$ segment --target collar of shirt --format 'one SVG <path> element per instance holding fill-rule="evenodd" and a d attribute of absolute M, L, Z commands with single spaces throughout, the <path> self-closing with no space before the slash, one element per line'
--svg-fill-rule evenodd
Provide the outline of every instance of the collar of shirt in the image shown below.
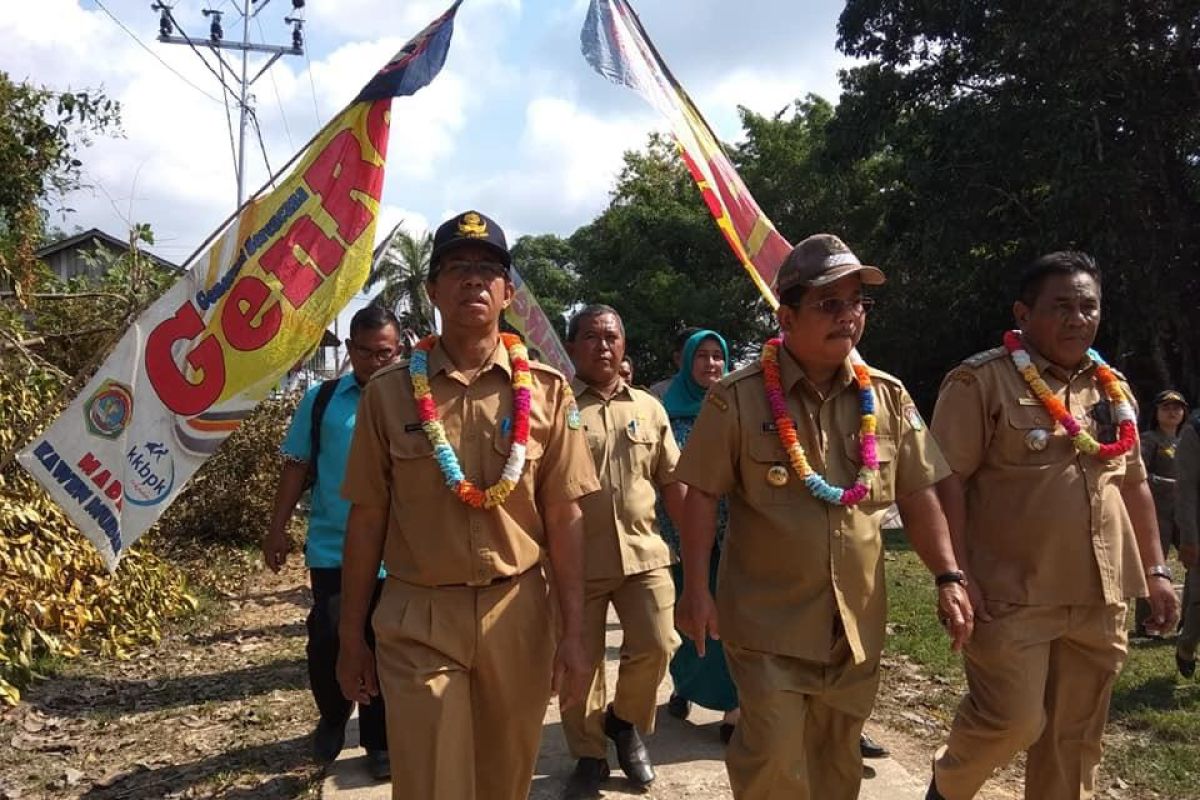
<path fill-rule="evenodd" d="M 617 398 L 623 395 L 628 399 L 632 398 L 629 385 L 622 380 L 619 383 L 617 388 L 610 397 L 606 397 L 597 389 L 589 385 L 576 377 L 571 381 L 572 391 L 577 397 L 581 397 L 586 394 L 592 394 L 602 401 L 608 402 Z"/>
<path fill-rule="evenodd" d="M 465 385 L 470 383 L 462 372 L 455 367 L 444 347 L 440 337 L 429 355 L 428 362 L 429 377 L 432 378 L 440 372 L 445 372 L 447 376 Z M 502 341 L 498 341 L 495 350 L 475 374 L 476 379 L 493 368 L 501 368 L 511 380 L 512 374 L 512 366 L 507 350 L 504 346 Z"/>
<path fill-rule="evenodd" d="M 361 394 L 362 387 L 358 382 L 356 377 L 353 372 L 350 372 L 340 378 L 337 385 L 334 390 L 335 395 L 353 391 Z"/>
<path fill-rule="evenodd" d="M 780 346 L 781 381 L 784 389 L 785 396 L 791 394 L 796 384 L 800 383 L 815 398 L 828 401 L 854 382 L 853 372 L 849 359 L 844 362 L 835 376 L 829 396 L 824 397 L 818 389 L 806 375 L 800 365 L 785 346 Z"/>
<path fill-rule="evenodd" d="M 1026 338 L 1022 336 L 1022 344 L 1040 373 L 1044 375 L 1048 373 L 1055 376 L 1065 384 L 1069 383 L 1075 378 L 1083 375 L 1092 369 L 1095 365 L 1086 354 L 1075 370 L 1069 371 L 1050 361 L 1038 352 Z"/>

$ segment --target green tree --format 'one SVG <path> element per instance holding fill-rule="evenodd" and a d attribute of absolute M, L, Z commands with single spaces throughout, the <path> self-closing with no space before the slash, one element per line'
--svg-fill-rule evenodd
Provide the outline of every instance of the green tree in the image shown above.
<path fill-rule="evenodd" d="M 422 336 L 434 332 L 434 316 L 432 304 L 427 295 L 425 285 L 428 279 L 433 242 L 432 236 L 428 231 L 416 236 L 400 228 L 388 239 L 383 252 L 364 285 L 367 290 L 382 283 L 382 289 L 372 302 L 396 311 L 402 325 Z"/>
<path fill-rule="evenodd" d="M 34 252 L 43 232 L 47 207 L 61 204 L 67 193 L 81 185 L 79 151 L 86 147 L 95 135 L 120 132 L 120 108 L 118 103 L 95 91 L 61 92 L 12 81 L 6 73 L 0 71 L 0 285 L 14 287 L 20 295 L 30 289 L 38 274 Z"/>
<path fill-rule="evenodd" d="M 580 280 L 575 268 L 575 254 L 569 241 L 553 234 L 521 236 L 511 249 L 514 265 L 535 296 L 560 337 L 565 337 L 567 315 L 572 307 L 580 301 Z"/>
<path fill-rule="evenodd" d="M 742 357 L 764 336 L 769 324 L 766 307 L 721 236 L 694 183 L 669 140 L 654 135 L 645 151 L 628 153 L 609 206 L 592 223 L 579 229 L 570 239 L 580 277 L 580 297 L 585 302 L 604 302 L 619 310 L 625 322 L 629 352 L 641 381 L 648 383 L 668 376 L 674 370 L 669 358 L 676 332 L 688 324 L 715 329 L 726 337 L 736 358 Z"/>
<path fill-rule="evenodd" d="M 844 76 L 842 101 L 827 129 L 827 150 L 833 167 L 849 172 L 868 162 L 884 163 L 872 198 L 855 197 L 873 209 L 874 223 L 850 222 L 850 236 L 889 270 L 894 284 L 875 319 L 881 362 L 918 384 L 927 397 L 946 368 L 971 351 L 995 345 L 1009 315 L 1016 273 L 1035 255 L 1060 248 L 1083 248 L 1098 257 L 1105 276 L 1105 317 L 1099 346 L 1132 377 L 1143 398 L 1167 383 L 1183 384 L 1194 398 L 1200 390 L 1200 340 L 1191 322 L 1200 288 L 1200 102 L 1198 8 L 1191 0 L 1152 0 L 1131 4 L 1114 1 L 1072 0 L 1051 4 L 1016 2 L 964 3 L 941 0 L 917 4 L 896 0 L 849 0 L 839 23 L 840 47 L 847 55 L 870 60 Z"/>

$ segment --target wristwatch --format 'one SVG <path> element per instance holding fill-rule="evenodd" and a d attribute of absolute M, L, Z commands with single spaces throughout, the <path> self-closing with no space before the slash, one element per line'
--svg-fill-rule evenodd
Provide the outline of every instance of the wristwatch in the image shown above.
<path fill-rule="evenodd" d="M 935 576 L 935 582 L 938 587 L 951 583 L 957 583 L 965 587 L 968 582 L 965 573 L 960 570 L 953 570 Z"/>
<path fill-rule="evenodd" d="M 1146 571 L 1146 577 L 1157 577 L 1166 579 L 1169 583 L 1173 581 L 1173 577 L 1170 568 L 1164 564 L 1159 564 L 1149 567 Z"/>

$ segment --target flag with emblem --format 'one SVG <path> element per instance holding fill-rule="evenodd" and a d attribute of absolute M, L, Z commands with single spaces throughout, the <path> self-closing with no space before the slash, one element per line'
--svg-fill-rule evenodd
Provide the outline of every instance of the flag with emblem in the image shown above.
<path fill-rule="evenodd" d="M 792 248 L 754 200 L 711 129 L 655 48 L 628 0 L 592 0 L 581 34 L 582 52 L 589 64 L 601 75 L 611 81 L 635 89 L 668 120 L 682 158 L 701 191 L 704 200 L 733 252 L 759 290 L 772 306 L 777 304 L 770 287 L 777 271 Z"/>
<path fill-rule="evenodd" d="M 188 262 L 189 270 L 137 319 L 72 404 L 19 454 L 19 462 L 40 482 L 97 549 L 108 569 L 115 570 L 123 554 L 164 512 L 198 468 L 276 386 L 294 364 L 312 351 L 340 310 L 361 289 L 369 271 L 384 174 L 392 97 L 412 94 L 432 81 L 446 60 L 457 3 L 402 48 L 349 105 L 323 128 L 273 179 L 230 218 Z"/>

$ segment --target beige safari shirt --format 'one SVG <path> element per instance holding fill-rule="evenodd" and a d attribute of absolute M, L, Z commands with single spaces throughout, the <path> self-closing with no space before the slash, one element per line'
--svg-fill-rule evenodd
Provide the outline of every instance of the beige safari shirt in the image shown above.
<path fill-rule="evenodd" d="M 938 482 L 950 472 L 901 381 L 881 371 L 870 369 L 875 396 L 880 470 L 865 501 L 852 508 L 827 504 L 813 496 L 791 469 L 767 402 L 761 365 L 757 363 L 729 374 L 709 391 L 676 470 L 676 478 L 709 494 L 728 496 L 730 520 L 720 566 L 717 600 L 722 638 L 740 647 L 829 663 L 836 636 L 843 630 L 857 663 L 880 656 L 885 638 L 886 604 L 880 524 L 893 501 Z M 834 485 L 851 486 L 859 469 L 860 401 L 848 361 L 829 396 L 823 398 L 785 348 L 780 348 L 781 376 L 788 407 L 810 464 Z M 788 483 L 778 487 L 768 481 L 768 471 L 777 466 L 787 468 Z"/>
<path fill-rule="evenodd" d="M 1003 346 L 976 355 L 949 373 L 941 386 L 932 427 L 952 468 L 965 482 L 967 510 L 966 547 L 970 573 L 988 600 L 1030 605 L 1079 605 L 1112 604 L 1148 593 L 1134 533 L 1121 493 L 1122 484 L 1147 480 L 1137 446 L 1127 456 L 1105 461 L 1076 452 L 1065 430 L 1057 425 L 1018 372 Z M 1096 418 L 1108 405 L 1096 406 L 1105 398 L 1091 361 L 1069 374 L 1030 349 L 1030 355 L 1046 383 L 1086 430 L 1102 440 L 1113 441 L 1115 420 L 1108 427 Z"/>
<path fill-rule="evenodd" d="M 649 393 L 623 384 L 612 397 L 607 400 L 598 392 L 577 379 L 573 385 L 586 438 L 600 483 L 600 491 L 586 497 L 580 503 L 585 523 L 585 575 L 588 580 L 611 578 L 640 573 L 671 564 L 672 555 L 658 528 L 656 513 L 656 488 L 675 481 L 672 474 L 680 455 L 663 406 Z"/>
<path fill-rule="evenodd" d="M 383 560 L 390 577 L 422 586 L 479 585 L 529 570 L 543 558 L 546 540 L 541 511 L 546 504 L 576 500 L 599 488 L 568 383 L 559 372 L 531 361 L 532 397 L 527 461 L 517 487 L 500 508 L 479 511 L 466 505 L 448 488 L 419 419 L 406 362 L 378 371 L 367 385 L 360 406 L 342 490 L 344 498 L 361 506 L 389 509 Z M 449 441 L 467 478 L 484 489 L 497 481 L 510 450 L 513 414 L 512 369 L 507 351 L 501 344 L 472 381 L 456 370 L 439 342 L 428 356 L 431 390 Z"/>

